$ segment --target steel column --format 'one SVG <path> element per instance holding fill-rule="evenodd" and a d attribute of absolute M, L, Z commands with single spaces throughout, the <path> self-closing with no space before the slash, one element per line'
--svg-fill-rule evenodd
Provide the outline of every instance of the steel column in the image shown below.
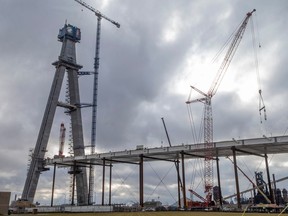
<path fill-rule="evenodd" d="M 73 178 L 72 189 L 72 193 L 71 204 L 72 206 L 75 205 L 74 202 L 75 186 L 75 182 L 76 174 L 76 161 L 74 161 L 73 168 Z"/>
<path fill-rule="evenodd" d="M 230 148 L 232 149 L 233 153 L 233 158 L 234 170 L 235 178 L 236 188 L 237 200 L 238 208 L 241 209 L 240 191 L 239 186 L 238 172 L 237 165 L 236 156 L 236 152 L 235 147 Z"/>
<path fill-rule="evenodd" d="M 273 195 L 271 183 L 270 174 L 269 170 L 268 157 L 266 153 L 265 156 L 265 160 L 266 168 L 267 178 L 269 190 L 269 194 L 270 192 L 269 196 L 271 203 L 274 204 L 275 202 Z"/>
<path fill-rule="evenodd" d="M 104 200 L 105 186 L 105 158 L 103 158 L 103 166 L 102 181 L 102 207 L 104 204 Z"/>
<path fill-rule="evenodd" d="M 110 161 L 110 165 L 109 178 L 109 206 L 111 206 L 111 198 L 112 184 L 112 164 Z"/>
<path fill-rule="evenodd" d="M 92 179 L 92 172 L 94 172 L 94 168 L 93 168 L 91 163 L 90 163 L 89 167 L 89 171 L 88 186 L 88 205 L 92 205 L 93 204 L 92 201 L 93 193 L 92 195 L 93 191 L 92 193 L 91 188 L 93 185 L 91 185 L 91 181 L 94 181 L 94 179 Z"/>
<path fill-rule="evenodd" d="M 143 156 L 141 153 L 140 157 L 139 170 L 139 192 L 140 190 L 139 197 L 140 195 L 139 200 L 140 205 L 143 209 L 144 205 L 144 182 L 143 167 Z"/>
<path fill-rule="evenodd" d="M 216 159 L 217 173 L 218 184 L 219 196 L 219 202 L 221 209 L 222 207 L 222 203 L 223 205 L 222 200 L 222 196 L 221 183 L 220 172 L 219 163 L 219 159 L 217 155 Z"/>
<path fill-rule="evenodd" d="M 186 209 L 187 207 L 186 200 L 187 202 L 186 197 L 186 187 L 185 172 L 185 160 L 183 152 L 181 152 L 182 166 L 182 177 L 183 183 L 182 181 L 183 185 L 182 183 L 183 187 L 182 189 L 183 197 L 183 208 Z"/>
<path fill-rule="evenodd" d="M 52 184 L 52 188 L 51 203 L 51 207 L 53 207 L 54 192 L 55 183 L 56 169 L 56 163 L 54 163 L 53 178 Z"/>
<path fill-rule="evenodd" d="M 276 196 L 276 191 L 277 189 L 275 176 L 273 173 L 272 178 L 273 176 L 274 187 L 274 191 L 273 195 L 275 202 L 275 204 L 279 205 L 279 202 Z"/>
<path fill-rule="evenodd" d="M 177 178 L 178 188 L 177 186 L 178 192 L 178 208 L 181 208 L 181 187 L 180 182 L 179 167 L 179 160 L 177 160 L 176 164 L 177 174 Z"/>

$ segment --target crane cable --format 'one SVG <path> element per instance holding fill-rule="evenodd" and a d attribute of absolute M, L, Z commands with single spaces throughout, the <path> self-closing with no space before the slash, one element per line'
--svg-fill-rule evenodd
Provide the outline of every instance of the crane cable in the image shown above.
<path fill-rule="evenodd" d="M 190 104 L 187 104 L 187 109 L 189 120 L 190 128 L 192 135 L 193 143 L 198 144 L 199 144 L 202 139 L 203 135 L 204 119 L 204 107 L 203 110 L 203 118 L 202 116 L 201 121 L 198 136 L 196 132 L 197 131 L 196 128 L 194 120 L 193 115 L 192 109 Z M 190 92 L 189 99 L 191 98 L 191 94 L 192 90 Z"/>
<path fill-rule="evenodd" d="M 174 166 L 173 164 L 170 168 L 165 174 L 162 178 L 160 176 L 152 166 L 149 162 L 148 163 L 150 167 L 154 172 L 160 181 L 159 182 L 153 190 L 147 199 L 147 201 L 149 200 L 151 196 L 155 193 L 156 190 L 160 185 L 162 183 L 166 189 L 166 190 L 169 194 L 174 200 L 175 202 L 177 201 L 173 195 L 170 191 L 169 189 L 163 180 L 166 178 Z"/>
<path fill-rule="evenodd" d="M 191 172 L 191 176 L 190 189 L 196 190 L 195 188 L 198 188 L 202 181 L 203 183 L 204 181 L 204 165 L 201 160 L 202 159 L 197 158 L 195 159 L 193 159 L 192 165 L 193 171 Z M 198 137 L 196 133 L 196 128 L 195 123 L 193 117 L 191 105 L 187 104 L 187 108 L 188 112 L 190 126 L 192 135 L 193 135 L 194 142 L 196 145 L 199 144 L 203 136 L 203 121 L 204 117 L 201 118 L 201 120 L 199 132 Z M 201 180 L 196 187 L 194 187 L 194 184 L 196 177 L 197 176 L 201 177 Z M 204 111 L 203 114 L 204 116 Z"/>
<path fill-rule="evenodd" d="M 215 63 L 219 58 L 221 54 L 222 56 L 222 54 L 226 48 L 231 42 L 235 36 L 236 33 L 238 29 L 239 29 L 245 18 L 244 18 L 235 29 L 231 34 L 228 39 L 227 39 L 223 45 L 213 58 L 211 62 L 211 63 Z"/>
<path fill-rule="evenodd" d="M 197 189 L 204 181 L 204 166 L 201 160 L 199 159 L 194 159 L 192 163 L 192 166 L 193 170 L 191 176 L 190 189 L 197 190 Z M 196 145 L 199 144 L 203 137 L 203 133 L 204 129 L 203 130 L 204 124 L 204 107 L 202 112 L 203 114 L 200 125 L 199 133 L 197 135 L 195 123 L 193 116 L 192 107 L 191 109 L 191 104 L 187 104 L 187 109 L 189 120 L 190 128 L 192 136 L 193 141 Z M 197 176 L 201 177 L 201 182 L 200 180 L 196 186 L 195 185 L 195 180 Z M 189 101 L 191 98 L 192 88 L 191 90 L 188 99 Z"/>
<path fill-rule="evenodd" d="M 261 125 L 263 123 L 262 118 L 262 114 L 263 112 L 265 122 L 267 119 L 266 108 L 262 94 L 261 84 L 260 80 L 259 65 L 257 52 L 256 45 L 256 40 L 255 36 L 254 25 L 253 18 L 251 18 L 251 23 L 252 41 L 254 53 L 254 58 L 256 71 L 257 77 L 258 88 L 259 98 L 259 109 L 260 121 Z M 259 41 L 258 48 L 261 48 L 261 45 Z M 257 29 L 258 34 L 259 36 L 258 27 Z"/>

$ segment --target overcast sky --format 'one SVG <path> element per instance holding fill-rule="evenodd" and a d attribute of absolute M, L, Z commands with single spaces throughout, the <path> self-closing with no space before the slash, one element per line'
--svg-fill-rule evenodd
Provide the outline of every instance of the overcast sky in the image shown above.
<path fill-rule="evenodd" d="M 267 121 L 261 124 L 258 109 L 258 86 L 252 40 L 251 21 L 248 25 L 245 34 L 230 66 L 213 100 L 214 134 L 214 141 L 271 136 L 277 136 L 286 134 L 288 116 L 286 102 L 288 97 L 287 70 L 288 47 L 287 38 L 288 2 L 284 0 L 273 1 L 265 0 L 242 1 L 210 0 L 102 0 L 98 1 L 86 0 L 87 3 L 122 25 L 119 29 L 107 21 L 102 19 L 99 79 L 97 128 L 97 152 L 117 151 L 127 149 L 135 149 L 136 145 L 143 145 L 149 147 L 168 145 L 161 119 L 165 118 L 172 145 L 189 144 L 194 143 L 185 102 L 190 94 L 190 84 L 207 92 L 223 58 L 221 57 L 212 65 L 212 60 L 228 38 L 250 10 L 256 9 L 253 20 L 262 92 L 267 111 Z M 83 70 L 93 70 L 96 32 L 96 18 L 93 13 L 72 0 L 25 0 L 2 0 L 0 10 L 0 101 L 0 134 L 1 138 L 0 167 L 0 190 L 11 191 L 13 195 L 22 193 L 26 175 L 29 149 L 35 145 L 55 70 L 51 63 L 57 60 L 60 53 L 61 43 L 57 41 L 58 30 L 67 22 L 80 28 L 82 33 L 82 40 L 77 46 L 77 63 L 83 65 Z M 145 200 L 158 198 L 165 203 L 172 203 L 177 199 L 175 168 L 170 164 L 150 163 L 145 165 L 145 175 L 151 177 L 145 181 Z M 133 166 L 123 165 L 113 169 L 114 187 L 112 202 L 138 202 L 138 174 Z M 60 123 L 64 122 L 68 129 L 68 118 L 60 107 L 57 111 L 48 146 L 47 156 L 52 157 L 58 152 Z M 51 170 L 40 177 L 38 191 L 35 199 L 44 204 L 50 204 Z M 234 178 L 231 163 L 223 157 L 221 167 L 231 166 L 231 169 L 222 169 L 223 182 L 229 187 L 224 189 L 226 196 L 235 192 Z M 82 103 L 92 103 L 92 76 L 79 77 Z M 60 178 L 66 179 L 64 187 L 60 182 L 55 184 L 59 193 L 56 197 L 59 203 L 68 202 L 69 178 L 66 174 L 68 170 L 58 170 Z M 286 156 L 270 156 L 271 172 L 280 178 L 285 176 L 282 171 L 287 165 Z M 91 108 L 82 109 L 85 145 L 90 145 L 91 121 Z M 262 159 L 249 158 L 254 161 L 248 165 L 243 162 L 243 166 L 252 178 L 256 170 L 265 172 Z M 200 123 L 202 116 L 202 104 L 192 106 L 196 128 Z M 99 195 L 101 176 L 96 175 L 96 201 L 100 202 Z M 188 187 L 196 187 L 198 183 L 194 181 L 191 172 L 187 172 Z M 65 101 L 65 82 L 60 100 Z M 187 170 L 194 165 L 195 161 L 187 161 Z M 67 140 L 64 154 L 68 155 Z"/>

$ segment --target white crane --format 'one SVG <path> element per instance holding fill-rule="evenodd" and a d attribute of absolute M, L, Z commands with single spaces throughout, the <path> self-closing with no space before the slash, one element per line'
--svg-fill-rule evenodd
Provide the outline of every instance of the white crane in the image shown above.
<path fill-rule="evenodd" d="M 92 119 L 91 140 L 91 154 L 95 154 L 96 136 L 96 127 L 97 107 L 98 84 L 99 64 L 99 60 L 100 42 L 101 24 L 101 20 L 102 18 L 110 22 L 116 26 L 118 28 L 120 28 L 120 24 L 113 20 L 107 17 L 97 10 L 84 2 L 81 0 L 74 0 L 91 11 L 97 16 L 97 24 L 96 45 L 95 53 L 94 66 L 94 77 L 93 92 L 92 113 Z M 93 204 L 94 172 L 94 168 L 92 165 L 90 169 L 89 182 L 89 193 L 88 198 L 89 196 L 88 202 L 89 204 Z"/>

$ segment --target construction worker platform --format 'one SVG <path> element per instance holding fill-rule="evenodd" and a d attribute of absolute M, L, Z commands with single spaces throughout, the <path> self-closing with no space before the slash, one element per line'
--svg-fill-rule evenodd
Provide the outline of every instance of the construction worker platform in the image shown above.
<path fill-rule="evenodd" d="M 139 164 L 140 158 L 144 161 L 169 161 L 174 162 L 178 160 L 182 157 L 186 159 L 205 158 L 205 151 L 208 151 L 203 142 L 199 144 L 185 144 L 168 147 L 162 147 L 146 148 L 142 146 L 137 146 L 137 148 L 133 150 L 127 150 L 112 152 L 90 154 L 90 155 L 68 157 L 56 158 L 52 159 L 47 157 L 44 161 L 44 165 L 47 166 L 58 164 L 72 166 L 76 163 L 79 164 L 103 165 L 103 160 L 111 164 L 124 163 Z M 288 136 L 264 137 L 260 138 L 246 139 L 237 140 L 233 139 L 229 141 L 214 142 L 213 147 L 208 150 L 212 152 L 213 159 L 216 159 L 220 157 L 228 157 L 236 154 L 237 156 L 252 155 L 263 157 L 270 154 L 275 154 L 288 153 Z"/>

